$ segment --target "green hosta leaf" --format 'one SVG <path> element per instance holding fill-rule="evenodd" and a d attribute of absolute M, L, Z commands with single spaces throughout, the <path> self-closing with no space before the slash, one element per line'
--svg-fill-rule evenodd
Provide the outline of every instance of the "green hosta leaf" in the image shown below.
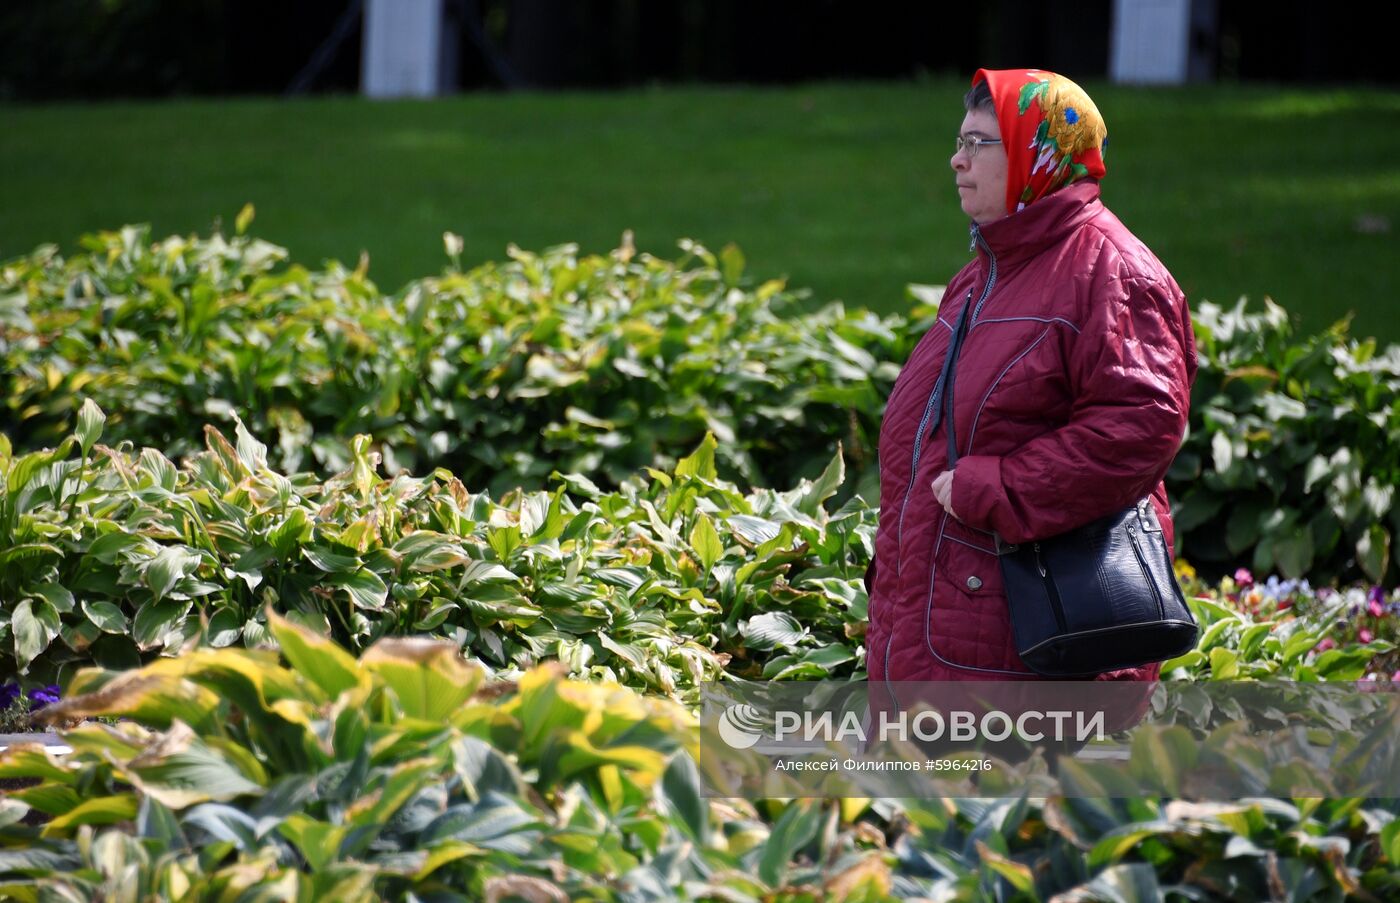
<path fill-rule="evenodd" d="M 128 619 L 118 606 L 108 601 L 102 600 L 89 600 L 85 599 L 82 603 L 82 610 L 92 624 L 105 633 L 116 634 L 125 634 L 128 630 Z"/>
<path fill-rule="evenodd" d="M 36 847 L 27 847 L 14 849 L 0 849 L 0 873 L 12 873 L 37 877 L 43 877 L 73 873 L 83 867 L 83 863 L 75 849 L 56 850 Z M 16 888 L 17 892 L 24 890 L 22 885 L 9 885 Z M 36 895 L 30 899 L 37 900 L 41 898 Z M 26 899 L 18 895 L 15 899 Z"/>
<path fill-rule="evenodd" d="M 354 573 L 360 566 L 360 562 L 357 557 L 336 552 L 320 546 L 307 546 L 302 549 L 302 553 L 315 567 L 327 573 L 343 575 Z"/>
<path fill-rule="evenodd" d="M 261 543 L 243 553 L 229 570 L 231 576 L 236 576 L 244 581 L 249 590 L 254 590 L 263 582 L 263 570 L 274 559 L 276 552 L 270 544 Z"/>
<path fill-rule="evenodd" d="M 708 846 L 709 818 L 708 799 L 702 795 L 698 770 L 694 761 L 684 750 L 674 753 L 663 774 L 661 784 L 661 795 L 670 809 L 677 817 L 691 840 L 702 847 Z"/>
<path fill-rule="evenodd" d="M 145 571 L 146 581 L 157 601 L 164 597 L 183 579 L 196 571 L 202 559 L 199 554 L 185 547 L 175 546 L 162 547 L 159 553 L 147 565 Z"/>
<path fill-rule="evenodd" d="M 1238 654 L 1234 649 L 1223 647 L 1216 647 L 1210 650 L 1211 674 L 1211 680 L 1229 680 L 1237 678 L 1239 673 Z"/>
<path fill-rule="evenodd" d="M 797 505 L 798 510 L 810 516 L 816 516 L 825 501 L 833 496 L 845 482 L 845 466 L 839 442 L 837 452 L 821 475 L 815 482 L 805 486 Z"/>
<path fill-rule="evenodd" d="M 519 576 L 499 563 L 480 560 L 472 560 L 464 569 L 458 585 L 459 589 L 464 590 L 473 585 L 487 583 L 519 582 Z"/>
<path fill-rule="evenodd" d="M 181 825 L 187 831 L 197 829 L 216 842 L 226 842 L 245 852 L 255 851 L 260 845 L 258 823 L 251 816 L 234 806 L 220 803 L 205 803 L 190 808 L 181 819 Z"/>
<path fill-rule="evenodd" d="M 1380 843 L 1382 851 L 1389 861 L 1392 868 L 1400 868 L 1400 817 L 1397 817 L 1384 826 L 1380 833 Z"/>
<path fill-rule="evenodd" d="M 822 811 L 818 801 L 798 799 L 789 803 L 786 809 L 773 826 L 768 839 L 764 845 L 758 868 L 759 877 L 770 887 L 779 887 L 783 882 L 785 873 L 798 852 L 815 838 L 821 823 Z"/>
<path fill-rule="evenodd" d="M 145 545 L 149 541 L 140 536 L 120 531 L 106 533 L 94 540 L 88 548 L 87 555 L 104 564 L 110 565 L 116 563 L 119 558 L 124 559 L 129 558 L 122 553 Z"/>
<path fill-rule="evenodd" d="M 372 611 L 379 611 L 383 610 L 388 594 L 387 586 L 379 575 L 365 568 L 362 568 L 356 572 L 347 576 L 340 575 L 332 576 L 327 582 L 345 589 L 349 594 L 356 608 Z"/>
<path fill-rule="evenodd" d="M 267 468 L 267 447 L 252 436 L 245 427 L 242 420 L 235 415 L 236 429 L 236 451 L 241 462 L 253 473 L 259 473 Z"/>
<path fill-rule="evenodd" d="M 142 604 L 134 617 L 132 629 L 132 638 L 140 649 L 144 651 L 155 647 L 165 636 L 179 627 L 190 607 L 188 602 L 171 601 L 162 602 L 148 601 Z"/>
<path fill-rule="evenodd" d="M 334 825 L 319 821 L 303 813 L 294 813 L 277 826 L 278 832 L 292 842 L 302 853 L 313 872 L 324 870 L 338 858 L 340 846 L 349 832 L 349 827 Z"/>
<path fill-rule="evenodd" d="M 102 434 L 106 418 L 104 412 L 89 398 L 84 401 L 78 414 L 75 434 L 84 457 L 89 455 L 93 447 Z"/>
<path fill-rule="evenodd" d="M 76 604 L 72 592 L 66 588 L 54 583 L 48 583 L 38 587 L 33 591 L 50 604 L 59 614 L 69 614 L 73 612 Z"/>
<path fill-rule="evenodd" d="M 1216 431 L 1211 438 L 1211 447 L 1215 469 L 1219 473 L 1224 474 L 1229 470 L 1234 461 L 1234 445 L 1229 434 L 1223 431 Z"/>
<path fill-rule="evenodd" d="M 133 765 L 130 772 L 138 781 L 138 786 L 148 795 L 169 808 L 179 810 L 201 802 L 230 800 L 248 794 L 261 794 L 263 787 L 247 778 L 237 766 L 217 750 L 194 738 L 186 747 L 167 755 L 159 755 L 153 764 Z M 179 736 L 179 727 L 171 731 L 172 736 Z"/>
<path fill-rule="evenodd" d="M 230 646 L 236 643 L 243 633 L 243 624 L 240 615 L 234 610 L 225 608 L 217 611 L 210 617 L 206 635 L 206 643 L 213 648 L 222 648 Z"/>
<path fill-rule="evenodd" d="M 743 632 L 745 646 L 751 650 L 764 651 L 780 646 L 795 649 L 809 632 L 790 615 L 784 612 L 767 612 L 749 619 L 747 626 Z"/>
<path fill-rule="evenodd" d="M 404 566 L 412 572 L 423 573 L 450 569 L 469 563 L 476 564 L 459 544 L 440 539 L 430 547 L 424 548 L 411 555 L 405 557 Z"/>
<path fill-rule="evenodd" d="M 841 666 L 856 660 L 856 652 L 850 647 L 842 643 L 832 643 L 822 647 L 776 658 L 769 662 L 762 673 L 766 680 L 818 680 L 828 678 Z"/>
<path fill-rule="evenodd" d="M 24 599 L 15 608 L 10 620 L 11 631 L 13 635 L 16 659 L 20 666 L 21 673 L 27 673 L 28 666 L 40 653 L 44 651 L 59 633 L 60 621 L 58 613 L 48 601 Z"/>
<path fill-rule="evenodd" d="M 1165 898 L 1164 891 L 1159 884 L 1156 871 L 1152 865 L 1147 863 L 1132 863 L 1112 866 L 1095 876 L 1091 881 L 1057 895 L 1056 899 L 1068 903 L 1096 901 L 1113 901 L 1117 903 L 1155 903 Z"/>
<path fill-rule="evenodd" d="M 1354 648 L 1352 649 L 1331 649 L 1319 655 L 1313 665 L 1318 675 L 1325 680 L 1336 681 L 1355 681 L 1363 677 L 1375 654 L 1371 648 Z"/>
<path fill-rule="evenodd" d="M 156 449 L 146 448 L 141 451 L 140 462 L 140 467 L 154 479 L 156 485 L 172 493 L 177 487 L 178 473 L 173 464 Z"/>
<path fill-rule="evenodd" d="M 726 519 L 726 523 L 735 533 L 754 545 L 760 545 L 777 538 L 781 530 L 781 525 L 773 521 L 749 515 L 735 515 Z"/>
<path fill-rule="evenodd" d="M 30 559 L 38 559 L 48 556 L 60 557 L 64 551 L 57 546 L 47 543 L 23 543 L 0 551 L 0 573 L 5 573 L 6 569 L 18 562 Z"/>
<path fill-rule="evenodd" d="M 585 475 L 574 473 L 563 474 L 558 471 L 553 471 L 550 476 L 551 480 L 557 479 L 564 483 L 569 492 L 576 496 L 591 499 L 596 499 L 603 495 L 602 490 L 594 482 Z"/>
<path fill-rule="evenodd" d="M 0 798 L 0 829 L 7 828 L 21 821 L 31 810 L 27 805 L 19 801 L 6 798 Z"/>
<path fill-rule="evenodd" d="M 1314 550 L 1311 531 L 1301 527 L 1284 536 L 1276 537 L 1272 543 L 1272 551 L 1275 562 L 1286 577 L 1298 579 L 1306 575 L 1314 560 Z"/>
<path fill-rule="evenodd" d="M 294 508 L 287 515 L 284 521 L 268 535 L 268 540 L 276 551 L 278 558 L 287 558 L 297 546 L 310 538 L 312 530 L 311 520 L 303 508 Z"/>
<path fill-rule="evenodd" d="M 709 517 L 704 512 L 699 512 L 697 516 L 689 538 L 691 546 L 695 551 L 704 569 L 708 571 L 722 557 L 724 550 L 722 542 Z"/>
<path fill-rule="evenodd" d="M 1380 583 L 1384 578 L 1389 562 L 1391 536 L 1384 526 L 1378 523 L 1373 523 L 1364 530 L 1356 544 L 1356 560 L 1366 574 L 1373 582 Z"/>
<path fill-rule="evenodd" d="M 462 780 L 468 797 L 474 801 L 493 791 L 509 796 L 525 796 L 524 782 L 519 772 L 508 758 L 489 744 L 475 736 L 464 736 L 452 746 L 454 771 Z"/>
<path fill-rule="evenodd" d="M 482 848 L 521 855 L 532 853 L 541 833 L 539 820 L 528 813 L 515 801 L 491 791 L 478 803 L 453 806 L 436 819 L 421 834 L 418 841 L 421 847 L 434 847 L 437 841 L 448 839 L 466 841 Z"/>

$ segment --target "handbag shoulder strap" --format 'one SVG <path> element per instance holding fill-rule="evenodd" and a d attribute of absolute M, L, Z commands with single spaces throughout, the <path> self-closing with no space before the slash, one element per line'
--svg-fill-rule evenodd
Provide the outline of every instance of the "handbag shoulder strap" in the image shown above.
<path fill-rule="evenodd" d="M 946 419 L 948 442 L 948 468 L 952 467 L 958 459 L 954 429 L 952 398 L 956 374 L 956 363 L 961 351 L 962 343 L 968 329 L 969 318 L 972 306 L 972 292 L 969 291 L 955 328 L 934 394 L 939 397 L 927 436 L 931 439 L 936 432 L 941 422 Z"/>

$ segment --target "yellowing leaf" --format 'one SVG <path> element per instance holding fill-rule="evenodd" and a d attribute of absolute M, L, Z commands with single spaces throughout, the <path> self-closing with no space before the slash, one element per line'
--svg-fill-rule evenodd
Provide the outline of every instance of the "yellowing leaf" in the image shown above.
<path fill-rule="evenodd" d="M 482 669 L 463 660 L 456 645 L 450 641 L 421 638 L 384 638 L 375 643 L 361 658 L 361 664 L 366 670 L 379 676 L 392 689 L 406 716 L 444 723 L 472 697 L 483 678 Z"/>
<path fill-rule="evenodd" d="M 317 634 L 280 616 L 269 607 L 267 613 L 268 627 L 280 646 L 282 653 L 294 669 L 333 698 L 359 684 L 366 678 L 354 659 L 333 641 Z"/>
<path fill-rule="evenodd" d="M 100 797 L 88 800 L 64 814 L 55 817 L 44 826 L 40 836 L 47 838 L 68 836 L 69 829 L 82 825 L 106 825 L 135 818 L 138 810 L 138 804 L 135 794 L 126 793 L 112 796 Z"/>
<path fill-rule="evenodd" d="M 690 455 L 680 460 L 677 464 L 675 470 L 676 477 L 689 476 L 712 481 L 717 479 L 717 471 L 715 461 L 715 453 L 718 446 L 713 432 L 707 432 L 699 447 Z"/>
<path fill-rule="evenodd" d="M 235 218 L 235 231 L 236 235 L 244 235 L 255 216 L 255 205 L 250 202 L 245 204 Z"/>
<path fill-rule="evenodd" d="M 724 548 L 719 536 L 709 517 L 703 512 L 698 512 L 689 539 L 691 546 L 699 557 L 704 569 L 708 571 L 723 555 Z"/>

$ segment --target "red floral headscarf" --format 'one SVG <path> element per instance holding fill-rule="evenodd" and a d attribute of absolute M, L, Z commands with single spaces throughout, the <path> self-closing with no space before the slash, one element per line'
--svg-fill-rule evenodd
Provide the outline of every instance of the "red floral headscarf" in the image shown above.
<path fill-rule="evenodd" d="M 1059 188 L 1085 177 L 1102 179 L 1106 171 L 1103 158 L 1108 138 L 1101 115 L 1087 93 L 1069 78 L 1047 71 L 1031 69 L 997 70 L 979 69 L 971 79 L 974 86 L 985 79 L 991 92 L 1004 147 L 1008 156 L 1007 213 L 1014 213 Z"/>

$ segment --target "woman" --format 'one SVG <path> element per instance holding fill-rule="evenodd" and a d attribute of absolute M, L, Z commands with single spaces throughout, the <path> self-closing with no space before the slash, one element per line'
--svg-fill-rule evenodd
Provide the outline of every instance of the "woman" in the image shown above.
<path fill-rule="evenodd" d="M 1041 70 L 979 70 L 974 77 L 951 166 L 976 255 L 948 284 L 937 321 L 917 346 L 892 389 L 879 437 L 881 500 L 875 559 L 866 581 L 870 591 L 867 667 L 872 681 L 1037 680 L 1016 655 L 995 542 L 1018 543 L 1060 534 L 1150 496 L 1170 547 L 1174 534 L 1162 480 L 1182 440 L 1197 361 L 1186 298 L 1162 264 L 1099 200 L 1106 127 L 1088 94 L 1065 77 Z M 961 313 L 971 304 L 951 397 L 933 392 Z M 1098 679 L 1153 680 L 1159 664 L 1101 674 Z M 947 468 L 950 420 L 959 453 L 954 468 Z"/>

